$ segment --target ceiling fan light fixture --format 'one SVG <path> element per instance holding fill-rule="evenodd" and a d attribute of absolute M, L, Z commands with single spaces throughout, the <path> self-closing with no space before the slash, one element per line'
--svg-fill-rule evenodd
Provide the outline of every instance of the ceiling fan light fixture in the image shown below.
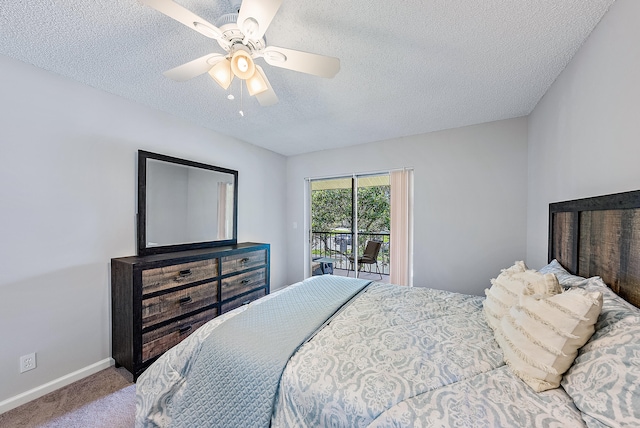
<path fill-rule="evenodd" d="M 239 56 L 237 62 L 238 69 L 243 73 L 247 72 L 249 65 L 248 60 L 243 56 Z"/>
<path fill-rule="evenodd" d="M 250 78 L 246 80 L 247 87 L 250 97 L 255 95 L 263 92 L 267 90 L 268 86 L 265 80 L 256 68 L 255 73 Z"/>
<path fill-rule="evenodd" d="M 278 99 L 266 75 L 260 65 L 254 63 L 254 58 L 262 57 L 269 65 L 326 78 L 333 78 L 340 69 L 340 59 L 336 58 L 274 46 L 267 46 L 264 34 L 284 0 L 229 0 L 232 12 L 224 14 L 213 25 L 173 0 L 140 0 L 145 4 L 184 25 L 210 38 L 214 38 L 226 53 L 222 54 L 212 53 L 167 71 L 163 75 L 176 81 L 185 81 L 208 72 L 213 79 L 224 89 L 228 90 L 235 76 L 247 82 L 248 91 L 254 95 L 261 106 L 267 106 L 277 103 Z M 240 85 L 240 111 L 242 115 L 242 85 Z M 228 98 L 233 98 L 233 94 L 228 94 Z"/>
<path fill-rule="evenodd" d="M 225 58 L 212 67 L 209 71 L 210 76 L 225 90 L 229 87 L 232 81 L 234 76 L 231 71 L 231 64 L 229 60 Z"/>
<path fill-rule="evenodd" d="M 255 74 L 255 65 L 252 58 L 251 59 L 251 54 L 243 49 L 237 49 L 233 54 L 231 60 L 231 69 L 236 76 L 243 80 L 249 79 L 251 77 Z"/>

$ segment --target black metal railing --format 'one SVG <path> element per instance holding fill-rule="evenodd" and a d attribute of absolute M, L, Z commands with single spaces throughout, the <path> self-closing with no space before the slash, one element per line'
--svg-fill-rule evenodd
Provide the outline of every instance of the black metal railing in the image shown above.
<path fill-rule="evenodd" d="M 335 260 L 333 267 L 335 269 L 353 269 L 349 262 L 348 257 L 354 253 L 352 243 L 354 239 L 354 234 L 349 232 L 323 231 L 312 231 L 311 244 L 311 253 L 312 259 L 316 259 L 325 257 Z M 379 268 L 383 275 L 389 275 L 389 265 L 390 233 L 358 232 L 358 256 L 362 256 L 367 242 L 371 240 L 383 242 L 382 243 L 377 259 Z M 373 270 L 375 273 L 375 266 Z"/>

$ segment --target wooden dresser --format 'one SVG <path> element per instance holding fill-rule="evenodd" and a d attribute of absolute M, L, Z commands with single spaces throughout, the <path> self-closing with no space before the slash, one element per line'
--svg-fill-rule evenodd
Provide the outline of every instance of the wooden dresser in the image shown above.
<path fill-rule="evenodd" d="M 159 356 L 188 336 L 204 323 L 221 314 L 268 294 L 270 286 L 270 244 L 241 243 L 236 245 L 153 255 L 116 258 L 111 260 L 112 330 L 112 353 L 117 365 L 124 367 L 132 373 L 135 379 Z"/>

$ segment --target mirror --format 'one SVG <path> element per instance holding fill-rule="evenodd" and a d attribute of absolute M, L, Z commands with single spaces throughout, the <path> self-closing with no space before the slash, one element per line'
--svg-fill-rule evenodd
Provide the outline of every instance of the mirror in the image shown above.
<path fill-rule="evenodd" d="M 238 171 L 139 150 L 138 155 L 138 255 L 145 255 L 234 244 L 237 242 L 237 185 Z"/>

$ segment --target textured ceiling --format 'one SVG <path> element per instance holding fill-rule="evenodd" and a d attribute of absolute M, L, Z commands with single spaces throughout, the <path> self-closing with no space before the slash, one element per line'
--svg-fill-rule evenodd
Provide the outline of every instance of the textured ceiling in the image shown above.
<path fill-rule="evenodd" d="M 526 115 L 530 112 L 615 0 L 414 0 L 392 1 L 285 0 L 266 33 L 267 44 L 337 57 L 341 59 L 341 70 L 334 79 L 326 79 L 270 66 L 258 59 L 280 100 L 273 106 L 261 107 L 253 97 L 243 96 L 244 117 L 240 117 L 237 78 L 232 87 L 237 99 L 229 102 L 225 92 L 207 74 L 179 83 L 162 76 L 162 72 L 209 53 L 224 53 L 217 43 L 135 0 L 4 0 L 0 2 L 0 53 L 191 121 L 195 123 L 285 155 L 290 155 L 387 139 Z M 231 8 L 230 0 L 177 0 L 180 4 L 212 23 Z"/>

